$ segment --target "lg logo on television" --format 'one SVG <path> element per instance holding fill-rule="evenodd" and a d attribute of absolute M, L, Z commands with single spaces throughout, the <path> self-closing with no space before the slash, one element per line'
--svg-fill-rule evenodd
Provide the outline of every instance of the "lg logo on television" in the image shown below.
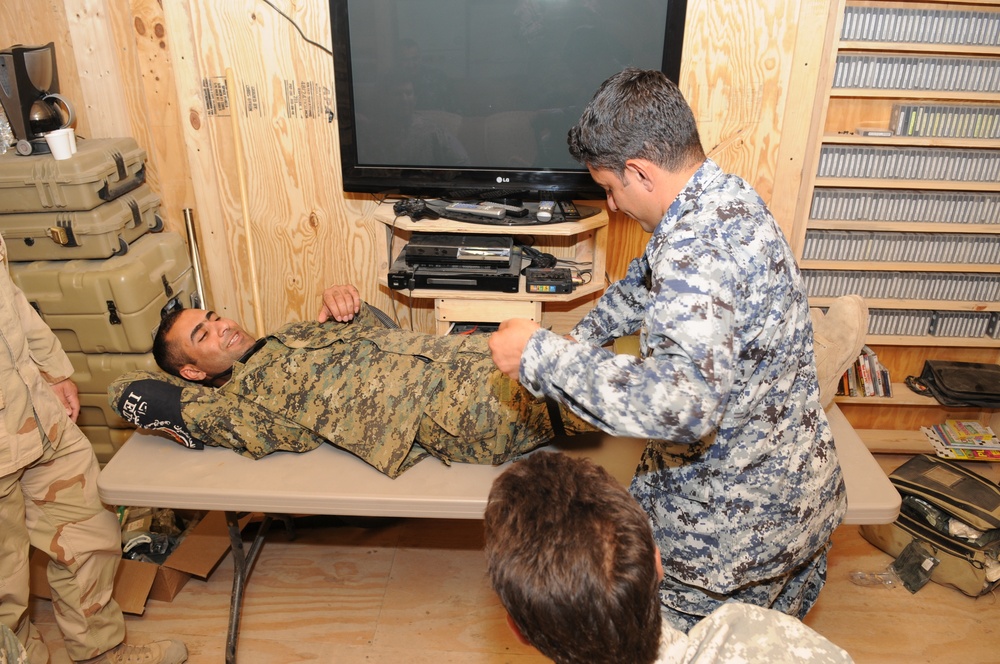
<path fill-rule="evenodd" d="M 508 183 L 510 182 L 510 178 L 505 178 L 501 176 L 497 176 L 495 181 L 499 184 Z"/>

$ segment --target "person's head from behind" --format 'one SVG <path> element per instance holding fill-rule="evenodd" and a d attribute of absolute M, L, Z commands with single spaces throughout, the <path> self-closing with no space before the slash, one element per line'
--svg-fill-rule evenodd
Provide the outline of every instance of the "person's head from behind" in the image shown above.
<path fill-rule="evenodd" d="M 230 370 L 236 361 L 252 347 L 256 340 L 231 319 L 223 318 L 214 312 L 201 309 L 182 309 L 171 312 L 162 318 L 154 339 L 152 354 L 158 366 L 168 373 L 195 382 L 205 382 Z"/>
<path fill-rule="evenodd" d="M 578 123 L 569 130 L 567 141 L 571 156 L 589 169 L 595 181 L 605 189 L 611 209 L 619 209 L 636 219 L 650 232 L 664 211 L 644 209 L 658 202 L 653 200 L 642 201 L 634 198 L 639 192 L 628 188 L 637 183 L 641 189 L 650 175 L 649 167 L 653 166 L 667 173 L 683 173 L 701 163 L 705 157 L 693 112 L 677 86 L 660 71 L 628 68 L 606 80 L 599 88 L 583 112 Z"/>
<path fill-rule="evenodd" d="M 606 470 L 585 459 L 574 459 L 563 454 L 539 452 L 515 463 L 493 483 L 485 515 L 485 550 L 490 580 L 508 613 L 508 621 L 517 636 L 557 663 L 642 663 L 656 661 L 661 623 L 658 592 L 661 566 L 647 516 L 629 494 Z"/>

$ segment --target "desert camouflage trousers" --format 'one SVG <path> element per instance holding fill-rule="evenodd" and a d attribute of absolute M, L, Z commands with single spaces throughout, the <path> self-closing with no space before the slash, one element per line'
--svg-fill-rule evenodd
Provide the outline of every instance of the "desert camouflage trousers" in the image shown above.
<path fill-rule="evenodd" d="M 54 618 L 64 638 L 67 654 L 74 661 L 95 657 L 122 642 L 125 635 L 124 619 L 119 606 L 111 597 L 115 573 L 121 557 L 120 531 L 115 516 L 101 504 L 97 491 L 98 464 L 90 443 L 76 426 L 67 426 L 60 442 L 44 440 L 42 457 L 27 467 L 0 479 L 0 622 L 9 627 L 26 647 L 32 664 L 42 664 L 49 660 L 47 648 L 28 616 L 29 580 L 29 543 L 50 557 L 46 574 L 52 591 Z"/>

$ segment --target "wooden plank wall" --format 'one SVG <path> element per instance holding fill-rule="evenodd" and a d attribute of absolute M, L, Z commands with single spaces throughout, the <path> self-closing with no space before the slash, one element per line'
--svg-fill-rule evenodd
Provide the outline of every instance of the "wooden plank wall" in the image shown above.
<path fill-rule="evenodd" d="M 371 218 L 376 203 L 370 196 L 346 195 L 340 191 L 336 121 L 326 111 L 334 107 L 332 57 L 308 41 L 269 4 L 256 0 L 67 0 L 63 1 L 5 0 L 0 6 L 0 46 L 56 42 L 62 91 L 77 103 L 79 134 L 92 137 L 133 136 L 147 149 L 150 180 L 162 197 L 167 229 L 184 234 L 183 209 L 193 210 L 209 293 L 209 305 L 260 333 L 287 321 L 314 317 L 323 286 L 353 281 L 376 306 L 392 309 L 389 291 L 377 285 L 374 244 L 380 237 Z M 803 56 L 824 28 L 830 0 L 689 0 L 681 85 L 697 114 L 706 148 L 723 167 L 745 176 L 769 201 L 777 182 L 797 174 L 795 137 L 804 135 L 803 99 L 812 99 L 810 63 Z M 273 0 L 309 39 L 328 48 L 331 40 L 327 0 Z M 612 214 L 609 276 L 620 276 L 630 258 L 641 253 L 647 236 L 631 221 Z M 419 329 L 432 330 L 428 302 L 413 315 Z M 402 299 L 397 307 L 405 324 L 410 318 Z M 791 219 L 778 217 L 787 233 Z"/>

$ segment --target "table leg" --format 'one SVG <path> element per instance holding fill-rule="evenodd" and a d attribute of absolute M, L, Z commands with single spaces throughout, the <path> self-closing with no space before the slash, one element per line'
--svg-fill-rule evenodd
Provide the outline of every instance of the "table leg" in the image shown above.
<path fill-rule="evenodd" d="M 226 648 L 226 664 L 235 664 L 236 658 L 236 648 L 239 632 L 242 603 L 245 587 L 256 560 L 265 541 L 265 537 L 273 519 L 272 515 L 265 515 L 256 534 L 248 552 L 245 552 L 239 523 L 240 513 L 226 511 L 226 517 L 234 562 L 234 574 Z"/>

